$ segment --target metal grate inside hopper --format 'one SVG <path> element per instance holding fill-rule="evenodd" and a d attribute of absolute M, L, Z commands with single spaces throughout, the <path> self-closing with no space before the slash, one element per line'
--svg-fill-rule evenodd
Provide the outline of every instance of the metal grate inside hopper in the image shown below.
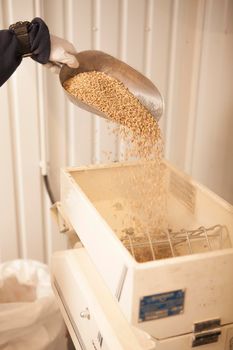
<path fill-rule="evenodd" d="M 121 240 L 124 245 L 138 262 L 144 262 L 154 260 L 186 255 L 228 248 L 231 247 L 227 228 L 223 225 L 217 225 L 206 228 L 203 226 L 193 230 L 187 230 L 173 231 L 169 229 L 156 235 L 150 234 L 146 234 L 135 237 L 134 233 L 132 228 L 125 230 L 125 236 Z"/>

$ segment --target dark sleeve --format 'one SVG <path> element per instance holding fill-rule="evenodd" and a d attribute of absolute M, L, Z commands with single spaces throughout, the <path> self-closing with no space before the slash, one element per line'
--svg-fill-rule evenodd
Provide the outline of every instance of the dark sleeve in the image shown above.
<path fill-rule="evenodd" d="M 4 84 L 8 78 L 12 75 L 21 62 L 22 60 L 22 56 L 20 52 L 19 42 L 14 32 L 10 30 L 1 30 L 0 33 L 0 86 Z M 49 59 L 50 51 L 50 37 L 48 28 L 43 20 L 39 18 L 35 18 L 30 24 L 28 30 L 32 56 L 31 57 L 36 61 L 43 64 L 47 63 Z"/>
<path fill-rule="evenodd" d="M 10 77 L 21 62 L 22 59 L 20 55 L 17 54 L 18 50 L 18 44 L 16 36 L 8 30 L 1 30 L 0 33 L 0 86 Z"/>

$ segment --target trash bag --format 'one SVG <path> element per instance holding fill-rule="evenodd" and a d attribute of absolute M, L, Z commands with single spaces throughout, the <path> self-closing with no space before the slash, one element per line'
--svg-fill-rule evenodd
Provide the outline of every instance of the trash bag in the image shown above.
<path fill-rule="evenodd" d="M 48 267 L 40 262 L 29 260 L 15 260 L 10 262 L 6 262 L 0 265 L 0 350 L 66 350 L 66 329 L 55 298 L 52 291 Z"/>

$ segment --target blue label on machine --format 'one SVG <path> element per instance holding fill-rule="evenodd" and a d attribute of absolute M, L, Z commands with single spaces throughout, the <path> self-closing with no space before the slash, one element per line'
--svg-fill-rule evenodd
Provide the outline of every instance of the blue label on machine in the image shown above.
<path fill-rule="evenodd" d="M 184 306 L 184 300 L 185 294 L 184 290 L 176 290 L 176 291 L 146 296 L 141 298 L 140 302 L 139 317 L 139 322 L 142 322 L 167 317 L 179 314 L 183 312 Z"/>

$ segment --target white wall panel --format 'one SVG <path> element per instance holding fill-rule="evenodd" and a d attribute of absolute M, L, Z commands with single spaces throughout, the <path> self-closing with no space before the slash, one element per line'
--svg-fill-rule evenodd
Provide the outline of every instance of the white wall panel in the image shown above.
<path fill-rule="evenodd" d="M 87 164 L 92 162 L 93 151 L 92 138 L 92 116 L 87 112 L 70 106 L 70 108 L 73 108 L 73 129 L 74 151 L 74 159 L 72 164 Z M 74 44 L 78 51 L 82 51 L 91 49 L 92 43 L 92 35 L 93 31 L 91 14 L 92 2 L 91 0 L 84 1 L 80 0 L 75 0 L 77 1 L 72 1 L 73 13 L 72 17 L 67 20 L 72 21 L 73 25 L 72 34 L 74 38 Z M 69 36 L 66 38 L 70 40 Z"/>
<path fill-rule="evenodd" d="M 8 99 L 8 86 L 4 85 L 1 89 L 0 96 L 0 104 L 1 108 L 0 119 L 0 128 L 1 132 L 0 143 L 0 161 L 2 165 L 1 169 L 0 184 L 0 208 L 1 216 L 0 252 L 0 260 L 9 260 L 18 255 L 19 251 L 18 223 L 17 220 L 18 216 L 16 211 L 15 190 L 14 164 L 13 161 L 13 149 L 12 126 L 9 110 Z M 3 5 L 1 1 L 0 26 L 4 28 L 4 20 Z"/>
<path fill-rule="evenodd" d="M 207 185 L 228 200 L 233 202 L 233 140 L 232 136 L 233 128 L 233 101 L 232 97 L 233 85 L 233 70 L 232 66 L 233 58 L 233 1 L 223 1 L 213 0 L 207 1 L 204 28 L 203 50 L 200 69 L 200 80 L 197 103 L 197 116 L 194 145 L 194 152 L 192 162 L 192 172 L 197 179 Z"/>
<path fill-rule="evenodd" d="M 15 213 L 17 220 L 18 244 L 18 255 L 23 258 L 32 257 L 39 260 L 44 260 L 43 225 L 41 206 L 41 182 L 39 164 L 39 145 L 38 122 L 37 108 L 36 87 L 36 68 L 34 64 L 31 60 L 25 60 L 11 79 L 8 84 L 8 117 L 11 122 L 12 152 L 12 157 L 15 197 Z M 25 9 L 21 6 L 20 2 L 12 1 L 4 1 L 2 4 L 5 17 L 5 22 L 11 23 L 28 16 L 32 16 L 34 8 L 32 1 L 25 1 Z"/>
<path fill-rule="evenodd" d="M 0 246 L 0 258 L 4 260 L 8 260 L 13 258 L 18 255 L 19 242 L 18 231 L 18 214 L 16 210 L 16 191 L 14 173 L 13 155 L 12 146 L 11 119 L 9 118 L 8 101 L 8 96 L 7 85 L 1 88 L 0 99 L 1 112 L 0 117 L 0 128 L 1 132 L 0 143 L 0 160 L 2 165 L 1 169 L 0 184 L 0 210 L 1 214 L 0 219 L 1 223 Z"/>
<path fill-rule="evenodd" d="M 185 152 L 187 141 L 186 137 L 187 131 L 192 80 L 192 72 L 194 65 L 193 59 L 194 57 L 196 28 L 198 1 L 193 1 L 177 0 L 173 2 L 172 11 L 171 44 L 171 54 L 169 68 L 168 94 L 167 99 L 167 114 L 165 114 L 166 125 L 165 134 L 167 140 L 166 149 L 166 153 L 167 157 L 173 160 L 178 167 L 183 168 L 185 160 Z"/>
<path fill-rule="evenodd" d="M 232 155 L 233 107 L 232 103 L 233 79 L 233 4 L 230 0 L 47 0 L 0 0 L 0 27 L 5 28 L 12 22 L 39 16 L 43 17 L 50 28 L 50 32 L 73 42 L 78 51 L 93 49 L 99 49 L 122 59 L 151 78 L 163 94 L 166 108 L 160 123 L 164 133 L 166 157 L 228 200 L 233 202 L 233 168 Z M 48 172 L 55 198 L 59 200 L 59 168 L 68 165 L 76 165 L 108 161 L 107 153 L 113 161 L 121 158 L 124 147 L 123 142 L 109 133 L 107 122 L 75 107 L 66 99 L 56 76 L 30 59 L 25 59 L 17 71 L 0 90 L 1 113 L 0 118 L 0 160 L 3 165 L 0 177 L 0 209 L 2 214 L 0 218 L 0 259 L 5 260 L 18 257 L 33 258 L 48 262 L 52 251 L 66 247 L 65 238 L 57 232 L 57 228 L 50 218 L 48 198 L 44 188 L 41 176 L 41 163 L 48 166 Z"/>
<path fill-rule="evenodd" d="M 120 15 L 119 11 L 120 9 L 118 1 L 112 0 L 101 0 L 99 3 L 99 29 L 98 33 L 99 39 L 98 45 L 101 50 L 110 54 L 111 55 L 118 57 L 119 54 L 118 49 L 118 42 L 119 28 L 120 24 L 119 21 Z M 102 118 L 101 119 L 97 117 L 99 121 L 99 126 L 100 130 L 99 137 L 99 149 L 98 147 L 100 161 L 105 162 L 109 161 L 108 158 L 112 160 L 118 160 L 118 146 L 116 137 L 110 133 L 109 126 L 109 122 Z M 114 12 L 114 17 L 109 15 Z M 97 28 L 95 25 L 95 31 Z"/>
<path fill-rule="evenodd" d="M 172 16 L 176 16 L 175 12 L 174 3 L 172 0 L 159 0 L 157 1 L 152 1 L 153 5 L 152 9 L 153 13 L 152 20 L 152 27 L 147 29 L 150 29 L 151 37 L 151 51 L 150 66 L 149 79 L 150 77 L 154 83 L 155 81 L 163 97 L 166 104 L 165 109 L 166 117 L 163 116 L 160 121 L 160 125 L 165 135 L 166 125 L 168 128 L 168 98 L 171 91 L 169 93 L 169 86 L 171 89 L 172 69 L 174 58 L 174 53 L 172 53 L 171 43 L 172 39 L 174 41 L 175 32 L 173 31 L 172 24 Z M 174 22 L 173 27 L 177 25 Z"/>

